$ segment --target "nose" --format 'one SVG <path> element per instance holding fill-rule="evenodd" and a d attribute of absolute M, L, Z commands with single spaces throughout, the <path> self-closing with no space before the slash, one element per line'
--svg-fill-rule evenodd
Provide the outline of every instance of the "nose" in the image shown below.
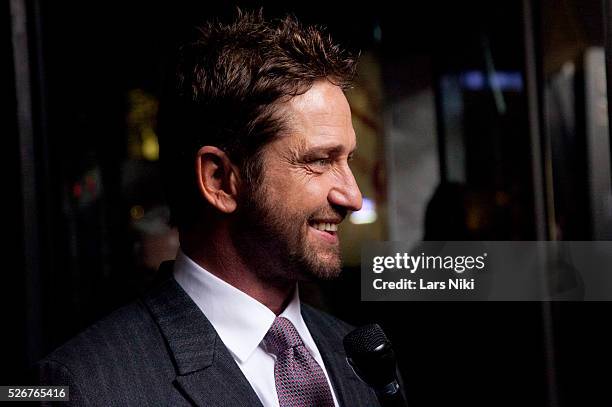
<path fill-rule="evenodd" d="M 338 177 L 337 182 L 330 190 L 328 196 L 328 201 L 333 205 L 340 206 L 352 211 L 357 211 L 361 209 L 362 205 L 362 195 L 352 172 L 347 165 L 345 169 Z"/>

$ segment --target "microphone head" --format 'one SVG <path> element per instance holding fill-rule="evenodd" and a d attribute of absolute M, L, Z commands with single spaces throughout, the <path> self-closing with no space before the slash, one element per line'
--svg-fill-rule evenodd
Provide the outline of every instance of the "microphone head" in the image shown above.
<path fill-rule="evenodd" d="M 378 324 L 370 324 L 355 329 L 345 336 L 343 342 L 349 363 L 359 378 L 376 390 L 383 388 L 396 380 L 396 361 L 394 352 L 390 342 Z"/>

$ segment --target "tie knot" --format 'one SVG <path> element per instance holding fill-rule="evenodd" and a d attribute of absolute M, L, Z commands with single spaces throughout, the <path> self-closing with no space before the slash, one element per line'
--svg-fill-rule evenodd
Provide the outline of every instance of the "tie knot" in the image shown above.
<path fill-rule="evenodd" d="M 268 349 L 272 353 L 277 356 L 288 349 L 302 345 L 303 343 L 294 325 L 287 318 L 281 317 L 276 317 L 271 327 L 264 338 Z"/>

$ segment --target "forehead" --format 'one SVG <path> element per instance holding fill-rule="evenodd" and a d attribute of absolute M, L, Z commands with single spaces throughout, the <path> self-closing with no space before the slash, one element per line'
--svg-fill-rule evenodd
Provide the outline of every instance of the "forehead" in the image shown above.
<path fill-rule="evenodd" d="M 350 107 L 342 90 L 337 86 L 327 81 L 318 81 L 308 91 L 291 99 L 285 106 L 285 112 L 288 117 L 291 130 L 289 136 L 278 139 L 285 144 L 300 145 L 306 147 L 318 147 L 326 145 L 341 147 L 349 152 L 354 149 L 356 144 L 355 135 L 352 125 Z"/>

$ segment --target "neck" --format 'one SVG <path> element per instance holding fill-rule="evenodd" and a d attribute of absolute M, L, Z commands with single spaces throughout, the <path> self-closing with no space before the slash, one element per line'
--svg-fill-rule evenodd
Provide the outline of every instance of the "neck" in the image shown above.
<path fill-rule="evenodd" d="M 262 273 L 256 273 L 240 254 L 230 237 L 228 228 L 217 224 L 213 232 L 204 234 L 200 232 L 184 232 L 180 234 L 180 240 L 181 250 L 195 262 L 217 277 L 245 293 L 270 309 L 275 315 L 279 315 L 291 300 L 296 286 L 296 280 L 266 279 L 262 277 Z M 206 236 L 205 240 L 200 236 Z"/>

